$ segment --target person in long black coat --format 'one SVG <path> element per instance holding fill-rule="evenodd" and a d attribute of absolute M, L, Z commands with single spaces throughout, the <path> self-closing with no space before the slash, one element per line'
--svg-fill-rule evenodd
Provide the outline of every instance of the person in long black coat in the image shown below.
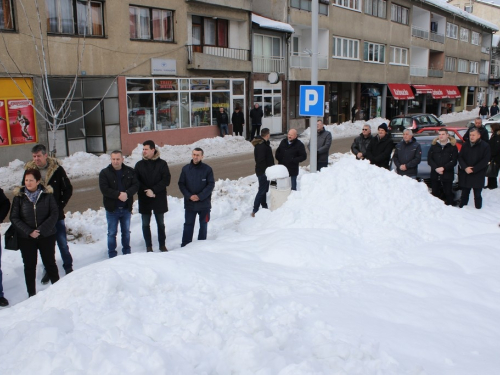
<path fill-rule="evenodd" d="M 388 128 L 387 124 L 383 123 L 378 127 L 378 135 L 372 138 L 368 145 L 366 153 L 366 157 L 370 162 L 370 163 L 383 168 L 389 169 L 389 165 L 392 151 L 394 147 L 394 143 L 392 139 L 388 133 Z"/>
<path fill-rule="evenodd" d="M 270 131 L 267 127 L 261 130 L 261 135 L 253 139 L 251 143 L 254 147 L 255 171 L 259 183 L 258 190 L 254 201 L 254 205 L 252 213 L 253 217 L 261 206 L 266 209 L 268 208 L 267 204 L 266 195 L 269 189 L 269 182 L 265 174 L 267 168 L 274 165 L 274 160 L 270 143 Z"/>
<path fill-rule="evenodd" d="M 239 106 L 236 106 L 236 107 L 232 115 L 231 122 L 233 126 L 233 133 L 237 136 L 242 136 L 243 134 L 243 126 L 245 123 L 244 115 Z"/>
<path fill-rule="evenodd" d="M 462 189 L 462 193 L 460 203 L 460 208 L 468 204 L 469 197 L 471 189 L 473 189 L 475 205 L 476 209 L 481 209 L 482 205 L 482 198 L 481 193 L 484 186 L 485 176 L 491 153 L 489 144 L 482 140 L 478 129 L 473 128 L 470 132 L 470 141 L 464 143 L 458 157 L 459 167 L 459 185 Z"/>
<path fill-rule="evenodd" d="M 299 173 L 299 164 L 307 159 L 307 155 L 304 144 L 297 138 L 298 135 L 296 129 L 290 129 L 286 138 L 282 140 L 276 151 L 275 156 L 279 164 L 284 165 L 287 169 L 291 178 L 291 189 L 296 191 L 297 185 L 297 177 Z"/>
<path fill-rule="evenodd" d="M 9 199 L 5 196 L 4 192 L 0 187 L 0 224 L 5 219 L 10 209 L 10 203 Z M 2 280 L 1 259 L 1 241 L 0 242 L 0 307 L 5 307 L 9 305 L 9 304 L 8 300 L 4 297 Z M 0 240 L 1 240 L 1 236 L 0 235 Z"/>
<path fill-rule="evenodd" d="M 489 135 L 487 130 L 482 124 L 482 119 L 478 116 L 474 121 L 474 127 L 469 128 L 463 137 L 464 142 L 467 141 L 468 143 L 469 139 L 469 135 L 471 130 L 475 128 L 480 132 L 481 138 L 481 139 L 487 143 L 489 143 Z"/>
<path fill-rule="evenodd" d="M 490 163 L 492 162 L 496 163 L 497 167 L 500 166 L 500 124 L 492 124 L 491 127 L 492 131 L 492 135 L 489 142 L 491 153 Z M 498 186 L 498 176 L 496 177 L 488 177 L 488 185 L 487 185 L 489 189 L 496 189 Z"/>
<path fill-rule="evenodd" d="M 143 159 L 138 162 L 135 167 L 136 175 L 140 185 L 138 193 L 139 211 L 142 217 L 142 228 L 147 250 L 147 252 L 152 252 L 152 240 L 150 227 L 151 213 L 153 211 L 156 220 L 158 232 L 158 239 L 160 251 L 167 252 L 166 243 L 166 237 L 164 221 L 164 213 L 168 211 L 167 196 L 166 188 L 170 183 L 171 175 L 166 161 L 160 158 L 160 151 L 156 148 L 155 143 L 151 140 L 143 142 Z"/>

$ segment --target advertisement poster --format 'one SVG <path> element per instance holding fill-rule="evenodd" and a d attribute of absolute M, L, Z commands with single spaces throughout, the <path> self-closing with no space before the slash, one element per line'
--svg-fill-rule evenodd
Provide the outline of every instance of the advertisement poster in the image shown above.
<path fill-rule="evenodd" d="M 5 102 L 2 100 L 0 100 L 0 147 L 10 145 L 10 144 L 8 136 L 7 119 L 5 107 Z"/>
<path fill-rule="evenodd" d="M 11 140 L 11 145 L 19 144 L 36 143 L 36 131 L 33 108 L 31 107 L 32 100 L 20 99 L 22 100 L 9 100 L 7 101 L 10 130 Z"/>

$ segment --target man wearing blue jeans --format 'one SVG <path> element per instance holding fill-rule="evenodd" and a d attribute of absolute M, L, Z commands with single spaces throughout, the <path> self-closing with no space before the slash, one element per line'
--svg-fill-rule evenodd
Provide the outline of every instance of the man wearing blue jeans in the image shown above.
<path fill-rule="evenodd" d="M 4 220 L 8 213 L 10 208 L 10 201 L 5 195 L 2 189 L 0 187 L 0 224 Z M 4 297 L 2 280 L 1 259 L 2 252 L 1 241 L 1 235 L 0 237 L 0 307 L 5 307 L 9 305 L 9 304 L 8 300 Z"/>
<path fill-rule="evenodd" d="M 59 210 L 59 216 L 56 225 L 56 240 L 63 263 L 64 269 L 67 275 L 73 271 L 73 261 L 67 241 L 66 228 L 64 218 L 64 209 L 72 195 L 73 188 L 69 179 L 64 169 L 59 163 L 57 159 L 48 156 L 47 151 L 45 146 L 41 144 L 37 144 L 31 150 L 33 160 L 25 164 L 25 170 L 30 169 L 36 169 L 40 171 L 42 178 L 42 184 L 46 187 L 50 186 L 53 190 L 53 195 L 56 200 Z M 41 280 L 41 284 L 47 284 L 50 280 L 49 276 L 46 271 Z M 24 185 L 24 175 L 21 184 Z"/>
<path fill-rule="evenodd" d="M 166 236 L 164 220 L 164 213 L 168 211 L 167 193 L 166 189 L 170 182 L 171 177 L 167 162 L 160 158 L 160 152 L 156 147 L 154 141 L 148 140 L 143 143 L 143 159 L 138 162 L 135 167 L 136 175 L 140 185 L 138 193 L 139 211 L 142 217 L 142 229 L 147 252 L 153 252 L 151 231 L 150 227 L 151 213 L 154 213 L 157 225 L 159 249 L 162 252 L 167 252 L 166 241 Z"/>
<path fill-rule="evenodd" d="M 228 116 L 223 107 L 220 107 L 216 118 L 217 120 L 217 124 L 220 130 L 221 137 L 224 137 L 224 135 L 228 135 L 228 128 L 229 120 Z"/>
<path fill-rule="evenodd" d="M 185 246 L 192 241 L 196 216 L 198 214 L 200 227 L 198 235 L 198 240 L 206 240 L 207 234 L 207 226 L 210 219 L 211 201 L 211 196 L 215 183 L 212 168 L 206 164 L 202 163 L 204 155 L 202 148 L 195 148 L 192 152 L 192 161 L 182 169 L 178 184 L 181 191 L 184 197 L 185 219 L 181 247 Z"/>
<path fill-rule="evenodd" d="M 267 168 L 274 165 L 274 160 L 269 140 L 270 138 L 270 130 L 267 128 L 263 128 L 260 136 L 255 137 L 251 142 L 254 147 L 254 156 L 256 164 L 255 167 L 255 171 L 259 184 L 258 191 L 254 201 L 254 205 L 252 213 L 253 218 L 259 209 L 261 205 L 264 209 L 268 209 L 266 195 L 269 189 L 269 182 L 267 179 L 265 172 Z"/>
<path fill-rule="evenodd" d="M 116 237 L 118 229 L 118 223 L 120 224 L 121 234 L 122 251 L 123 255 L 131 253 L 130 242 L 130 223 L 133 201 L 133 197 L 137 192 L 139 188 L 139 184 L 134 169 L 123 164 L 124 159 L 121 151 L 116 150 L 111 153 L 111 164 L 100 172 L 99 177 L 99 185 L 103 198 L 103 202 L 106 212 L 106 217 L 108 225 L 107 241 L 108 245 L 108 255 L 110 259 L 118 255 L 116 249 L 117 246 Z"/>

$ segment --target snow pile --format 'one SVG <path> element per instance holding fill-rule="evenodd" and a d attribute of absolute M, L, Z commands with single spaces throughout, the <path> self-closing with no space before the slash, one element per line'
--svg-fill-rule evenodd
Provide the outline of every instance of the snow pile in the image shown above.
<path fill-rule="evenodd" d="M 289 177 L 289 173 L 287 169 L 284 165 L 273 165 L 275 166 L 268 167 L 265 172 L 268 181 L 280 179 Z"/>
<path fill-rule="evenodd" d="M 445 123 L 445 124 L 455 122 L 466 120 L 469 120 L 475 118 L 479 116 L 479 107 L 475 108 L 470 111 L 465 110 L 461 112 L 454 112 L 447 114 L 442 115 L 439 119 Z"/>
<path fill-rule="evenodd" d="M 41 291 L 33 298 L 26 300 L 20 253 L 4 251 L 2 262 L 6 297 L 16 306 L 0 311 L 0 358 L 3 373 L 64 374 L 68 373 L 133 374 L 161 373 L 178 374 L 420 374 L 493 374 L 500 366 L 500 308 L 498 274 L 500 266 L 498 219 L 500 191 L 484 191 L 483 210 L 449 208 L 428 193 L 424 185 L 345 155 L 333 157 L 338 162 L 316 174 L 300 173 L 298 192 L 293 192 L 282 208 L 275 211 L 259 210 L 255 218 L 249 218 L 257 186 L 256 176 L 216 182 L 208 241 L 196 241 L 180 250 L 184 210 L 181 199 L 169 198 L 169 212 L 165 215 L 168 253 L 145 254 L 139 214 L 132 215 L 132 255 L 106 259 L 106 230 L 103 211 L 69 214 L 68 227 L 88 230 L 96 242 L 71 244 L 77 270 L 50 287 L 38 286 Z M 156 249 L 155 226 L 152 222 L 153 242 Z"/>

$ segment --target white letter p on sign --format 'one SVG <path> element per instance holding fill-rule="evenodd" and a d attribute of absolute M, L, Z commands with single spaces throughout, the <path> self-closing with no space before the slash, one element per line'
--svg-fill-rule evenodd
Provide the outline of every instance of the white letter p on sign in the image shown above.
<path fill-rule="evenodd" d="M 307 90 L 306 88 L 305 93 L 305 110 L 308 111 L 310 110 L 310 106 L 313 106 L 317 104 L 318 100 L 318 95 L 317 91 L 313 90 Z"/>

